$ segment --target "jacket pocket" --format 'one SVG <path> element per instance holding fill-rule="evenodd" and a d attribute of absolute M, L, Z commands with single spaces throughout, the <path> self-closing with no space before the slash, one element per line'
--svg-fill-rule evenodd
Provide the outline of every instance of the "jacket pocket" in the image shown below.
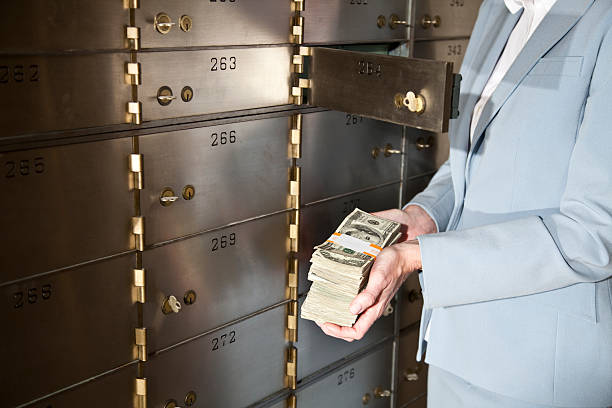
<path fill-rule="evenodd" d="M 539 304 L 552 307 L 564 314 L 583 319 L 593 323 L 597 321 L 596 302 L 596 284 L 592 283 L 580 283 L 560 289 L 528 296 L 533 301 Z"/>
<path fill-rule="evenodd" d="M 529 73 L 532 76 L 564 76 L 575 77 L 580 76 L 583 64 L 583 56 L 568 56 L 566 57 L 544 57 L 539 60 Z"/>

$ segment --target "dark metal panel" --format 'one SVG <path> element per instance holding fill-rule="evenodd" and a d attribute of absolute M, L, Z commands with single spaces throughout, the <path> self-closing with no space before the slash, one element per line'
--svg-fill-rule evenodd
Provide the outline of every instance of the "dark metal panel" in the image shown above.
<path fill-rule="evenodd" d="M 285 387 L 286 345 L 284 338 L 286 317 L 286 306 L 281 306 L 190 342 L 152 357 L 145 364 L 145 374 L 148 380 L 148 405 L 154 407 L 163 407 L 168 400 L 183 401 L 186 394 L 193 390 L 197 395 L 197 406 L 237 408 L 252 404 Z"/>
<path fill-rule="evenodd" d="M 1 283 L 15 280 L 39 273 L 127 251 L 133 247 L 130 231 L 130 223 L 133 212 L 133 202 L 128 165 L 128 160 L 131 150 L 131 139 L 116 139 L 107 141 L 5 153 L 0 153 L 0 160 L 3 172 L 0 179 L 0 185 L 5 195 L 0 221 L 5 238 L 2 258 L 0 257 Z"/>
<path fill-rule="evenodd" d="M 68 390 L 62 392 L 38 402 L 26 406 L 29 408 L 67 408 L 76 407 L 99 408 L 117 407 L 118 408 L 130 408 L 134 406 L 135 386 L 135 381 L 138 376 L 138 367 L 136 363 L 116 371 L 102 376 Z"/>
<path fill-rule="evenodd" d="M 308 203 L 328 197 L 382 184 L 400 179 L 401 154 L 385 153 L 385 148 L 392 150 L 401 149 L 402 128 L 400 126 L 334 111 L 327 111 L 303 115 L 302 128 L 302 156 L 298 163 L 301 168 L 301 199 L 303 203 Z"/>
<path fill-rule="evenodd" d="M 438 161 L 438 156 L 442 154 L 445 147 L 445 134 L 435 133 L 414 129 L 406 128 L 406 143 L 405 150 L 406 158 L 405 167 L 406 177 L 412 177 L 428 173 L 435 172 L 441 164 Z"/>
<path fill-rule="evenodd" d="M 304 207 L 300 211 L 300 236 L 299 240 L 300 250 L 298 255 L 299 261 L 299 291 L 301 295 L 309 289 L 310 283 L 307 279 L 307 274 L 310 266 L 309 262 L 314 246 L 323 242 L 331 235 L 342 220 L 356 207 L 369 212 L 384 210 L 392 208 L 397 208 L 399 195 L 399 183 L 350 195 Z"/>
<path fill-rule="evenodd" d="M 431 179 L 431 175 L 424 176 L 420 176 L 415 178 L 410 178 L 404 182 L 404 196 L 402 202 L 407 204 L 414 196 L 422 191 L 426 188 L 428 184 Z"/>
<path fill-rule="evenodd" d="M 376 408 L 389 407 L 389 397 L 375 398 L 375 392 L 377 388 L 382 391 L 391 390 L 392 344 L 388 345 L 356 361 L 351 362 L 315 383 L 297 391 L 297 406 L 301 408 L 317 408 L 322 407 L 349 408 L 365 406 Z M 367 404 L 363 403 L 367 400 Z"/>
<path fill-rule="evenodd" d="M 400 334 L 400 339 L 398 357 L 399 355 L 399 371 L 398 406 L 402 406 L 408 402 L 427 392 L 427 366 L 425 363 L 416 361 L 416 357 L 418 345 L 418 341 L 419 327 L 414 327 L 405 331 Z"/>
<path fill-rule="evenodd" d="M 403 125 L 433 131 L 443 132 L 447 130 L 451 111 L 452 81 L 452 64 L 447 62 L 412 59 L 403 57 L 363 53 L 326 48 L 310 47 L 311 59 L 309 72 L 310 86 L 309 103 L 315 106 L 356 114 Z M 400 103 L 409 90 L 425 98 L 425 107 L 422 113 L 411 112 Z"/>
<path fill-rule="evenodd" d="M 452 62 L 455 74 L 459 72 L 468 43 L 470 39 L 465 38 L 463 39 L 437 40 L 415 42 L 413 46 L 414 57 L 420 58 Z"/>
<path fill-rule="evenodd" d="M 427 408 L 427 396 L 425 395 L 403 406 L 400 406 L 400 408 Z"/>
<path fill-rule="evenodd" d="M 4 95 L 0 102 L 0 137 L 4 137 L 31 133 L 121 124 L 126 122 L 127 102 L 131 100 L 131 86 L 126 82 L 125 73 L 129 55 L 121 53 L 100 54 L 71 56 L 0 56 L 0 91 Z"/>
<path fill-rule="evenodd" d="M 129 23 L 129 9 L 120 1 L 108 2 L 85 2 L 77 0 L 32 0 L 26 1 L 7 2 L 3 8 L 3 23 L 0 27 L 0 53 L 27 53 L 84 50 L 117 50 L 126 48 L 126 27 Z"/>
<path fill-rule="evenodd" d="M 359 341 L 347 342 L 343 340 L 328 336 L 312 321 L 298 318 L 298 342 L 295 344 L 298 350 L 298 381 L 327 366 L 360 350 L 363 350 L 370 346 L 377 343 L 385 338 L 393 335 L 394 314 L 381 317 L 370 329 L 366 335 Z M 304 298 L 300 299 L 300 307 L 303 302 Z"/>
<path fill-rule="evenodd" d="M 275 118 L 142 136 L 140 140 L 140 151 L 144 156 L 145 188 L 141 194 L 141 208 L 146 220 L 146 241 L 148 245 L 195 233 L 241 220 L 286 209 L 288 204 L 290 161 L 288 157 L 287 144 L 289 121 L 287 117 Z M 160 197 L 165 188 L 171 188 L 178 200 L 168 206 L 162 206 Z M 195 190 L 191 200 L 183 198 L 183 190 L 190 184 Z"/>
<path fill-rule="evenodd" d="M 401 289 L 401 297 L 399 313 L 400 313 L 400 328 L 403 328 L 415 323 L 420 320 L 423 303 L 423 299 L 420 285 L 418 277 L 418 273 L 412 273 L 406 280 Z"/>
<path fill-rule="evenodd" d="M 192 51 L 152 52 L 138 53 L 142 68 L 142 84 L 139 88 L 139 97 L 142 103 L 143 117 L 145 121 L 257 108 L 289 104 L 290 87 L 291 47 L 264 47 L 260 48 L 238 48 Z M 168 104 L 159 101 L 158 96 L 163 87 L 170 89 L 175 99 Z M 182 92 L 185 87 L 191 87 L 192 96 L 189 102 L 184 101 Z"/>
<path fill-rule="evenodd" d="M 143 264 L 147 274 L 146 289 L 148 301 L 144 306 L 144 319 L 150 335 L 149 350 L 154 351 L 216 327 L 286 299 L 286 269 L 288 245 L 288 214 L 283 213 L 237 225 L 145 251 L 143 255 Z M 164 314 L 162 310 L 165 300 L 170 296 L 175 296 L 182 305 L 181 312 Z"/>
<path fill-rule="evenodd" d="M 141 7 L 136 10 L 136 25 L 141 28 L 141 44 L 143 48 L 207 46 L 250 45 L 277 44 L 289 43 L 292 11 L 290 1 L 284 0 L 232 1 L 200 1 L 180 0 L 169 3 L 163 0 L 148 0 L 142 2 Z M 155 26 L 156 17 L 167 14 L 173 24 L 165 35 L 165 29 L 157 30 Z M 192 20 L 188 28 L 188 23 L 187 17 Z"/>
<path fill-rule="evenodd" d="M 482 0 L 421 0 L 415 2 L 415 39 L 445 38 L 452 37 L 470 37 Z M 436 27 L 433 23 L 436 17 L 439 17 L 439 22 Z"/>
<path fill-rule="evenodd" d="M 32 400 L 127 363 L 134 360 L 134 330 L 138 324 L 136 306 L 132 297 L 135 255 L 127 255 L 118 258 L 1 287 L 2 305 L 0 315 L 0 326 L 7 335 L 3 336 L 3 345 L 0 349 L 0 365 L 5 368 L 0 373 L 4 406 L 12 406 Z"/>
<path fill-rule="evenodd" d="M 301 14 L 304 18 L 304 42 L 308 44 L 327 43 L 325 44 L 343 43 L 388 42 L 406 40 L 409 35 L 405 24 L 392 24 L 392 16 L 396 16 L 396 20 L 409 21 L 408 2 L 404 0 L 387 0 L 383 1 L 371 0 L 308 0 L 305 4 L 305 9 Z"/>

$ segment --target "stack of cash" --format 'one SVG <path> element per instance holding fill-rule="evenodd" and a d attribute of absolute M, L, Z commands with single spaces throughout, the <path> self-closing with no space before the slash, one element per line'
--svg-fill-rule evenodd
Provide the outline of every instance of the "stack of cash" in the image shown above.
<path fill-rule="evenodd" d="M 378 253 L 385 247 L 395 243 L 401 235 L 400 224 L 395 222 L 378 217 L 355 208 L 352 213 L 345 218 L 334 234 L 324 243 L 316 247 L 310 261 L 312 265 L 307 278 L 313 282 L 301 309 L 301 317 L 320 323 L 330 322 L 342 326 L 352 326 L 358 317 L 350 313 L 349 306 L 358 293 L 366 286 L 370 270 Z"/>

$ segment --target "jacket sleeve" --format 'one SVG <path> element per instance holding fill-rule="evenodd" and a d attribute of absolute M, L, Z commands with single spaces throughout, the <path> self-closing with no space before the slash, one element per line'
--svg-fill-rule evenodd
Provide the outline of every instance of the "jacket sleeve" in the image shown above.
<path fill-rule="evenodd" d="M 438 231 L 442 231 L 446 229 L 454 206 L 454 194 L 449 161 L 447 160 L 439 169 L 434 176 L 425 190 L 414 197 L 404 208 L 410 205 L 417 205 L 424 209 L 434 221 Z"/>
<path fill-rule="evenodd" d="M 612 29 L 602 42 L 585 106 L 584 113 L 570 161 L 566 185 L 558 210 L 548 215 L 533 216 L 476 228 L 419 237 L 422 258 L 426 308 L 444 307 L 528 295 L 563 288 L 577 283 L 601 281 L 612 277 L 612 133 L 610 129 L 612 82 Z"/>

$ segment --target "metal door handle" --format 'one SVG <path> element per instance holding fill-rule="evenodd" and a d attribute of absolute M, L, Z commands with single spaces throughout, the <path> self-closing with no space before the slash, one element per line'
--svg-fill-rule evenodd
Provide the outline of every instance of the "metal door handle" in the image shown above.
<path fill-rule="evenodd" d="M 394 14 L 391 14 L 389 22 L 389 27 L 394 30 L 397 26 L 401 26 L 410 27 L 410 26 L 409 22 L 405 20 L 401 20 L 401 19 L 398 15 Z"/>
<path fill-rule="evenodd" d="M 171 295 L 167 297 L 166 297 L 162 306 L 162 312 L 165 314 L 175 313 L 175 314 L 180 312 L 182 307 L 181 303 L 178 300 L 175 296 Z"/>
<path fill-rule="evenodd" d="M 391 395 L 391 391 L 387 390 L 383 390 L 381 387 L 377 387 L 374 391 L 374 394 L 377 399 L 386 398 L 390 397 Z"/>
<path fill-rule="evenodd" d="M 176 99 L 176 96 L 170 95 L 158 95 L 157 98 L 160 102 L 167 103 L 172 101 Z"/>
<path fill-rule="evenodd" d="M 403 152 L 402 151 L 397 149 L 393 149 L 393 146 L 391 144 L 387 144 L 384 149 L 384 153 L 385 157 L 389 157 L 394 154 L 403 154 Z"/>
<path fill-rule="evenodd" d="M 168 14 L 162 12 L 157 14 L 154 20 L 154 26 L 157 31 L 162 34 L 168 34 L 175 23 L 173 22 Z"/>
<path fill-rule="evenodd" d="M 418 150 L 423 150 L 431 148 L 433 144 L 433 137 L 429 136 L 426 141 L 425 138 L 421 137 L 418 138 L 415 144 Z"/>
<path fill-rule="evenodd" d="M 438 15 L 434 16 L 433 19 L 428 15 L 427 14 L 422 17 L 421 22 L 421 26 L 425 29 L 427 29 L 432 26 L 436 28 L 440 26 L 441 24 L 441 17 Z"/>
<path fill-rule="evenodd" d="M 419 376 L 418 372 L 414 371 L 412 371 L 404 370 L 403 374 L 402 375 L 404 380 L 408 382 L 411 382 L 418 381 L 420 377 Z"/>

